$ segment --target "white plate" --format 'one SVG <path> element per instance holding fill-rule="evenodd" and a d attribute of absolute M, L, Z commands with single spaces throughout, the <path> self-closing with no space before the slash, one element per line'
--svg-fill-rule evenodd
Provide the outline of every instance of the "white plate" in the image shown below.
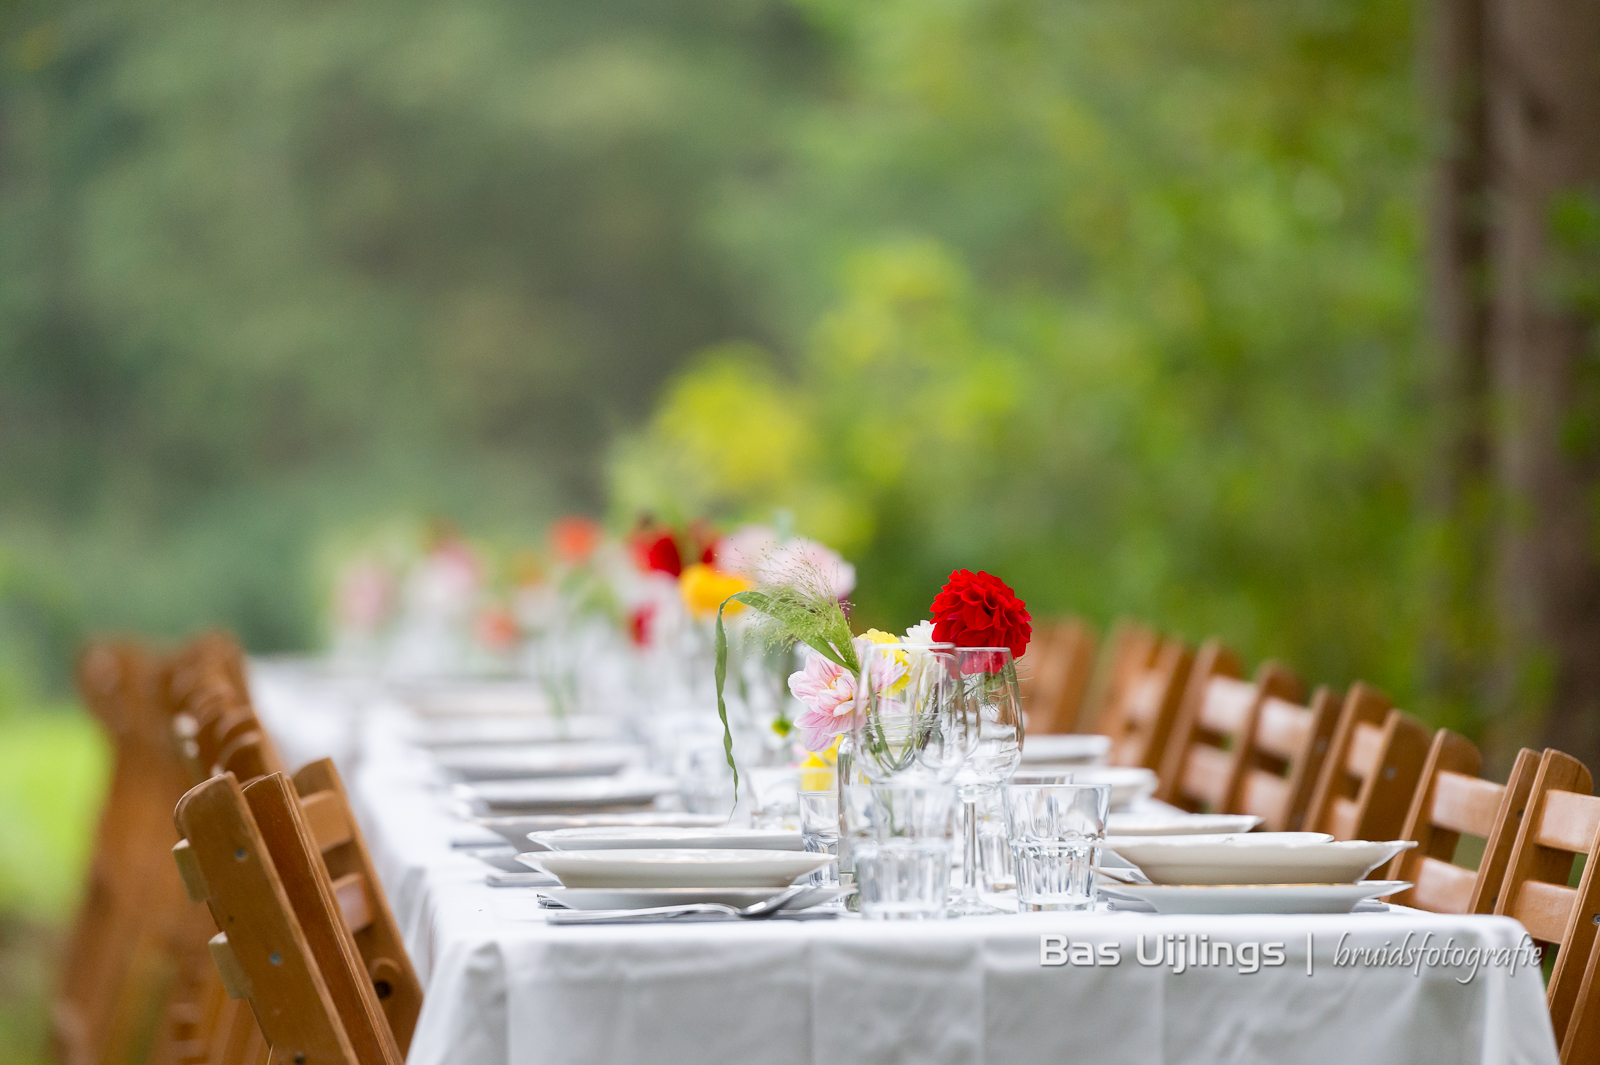
<path fill-rule="evenodd" d="M 1111 737 L 1095 734 L 1029 734 L 1025 735 L 1022 753 L 1022 764 L 1027 765 L 1038 762 L 1071 763 L 1086 764 L 1096 762 L 1110 751 Z"/>
<path fill-rule="evenodd" d="M 1175 885 L 1304 884 L 1352 884 L 1405 849 L 1417 846 L 1414 841 L 1334 841 L 1322 833 L 1252 833 L 1242 835 L 1121 837 L 1107 845 L 1140 869 L 1153 883 Z"/>
<path fill-rule="evenodd" d="M 587 888 L 682 887 L 783 887 L 835 860 L 833 855 L 791 851 L 683 849 L 604 850 L 524 853 L 518 856 L 519 862 L 558 877 L 564 887 Z"/>
<path fill-rule="evenodd" d="M 801 833 L 779 829 L 600 826 L 559 829 L 529 833 L 529 840 L 551 851 L 684 848 L 700 849 L 803 850 Z"/>
<path fill-rule="evenodd" d="M 622 725 L 615 719 L 591 714 L 559 718 L 551 717 L 478 717 L 452 718 L 420 721 L 408 736 L 413 744 L 431 749 L 491 744 L 565 743 L 615 739 L 622 735 Z"/>
<path fill-rule="evenodd" d="M 545 691 L 538 685 L 523 681 L 462 681 L 417 682 L 393 685 L 394 693 L 420 716 L 434 718 L 484 717 L 491 716 L 548 716 L 549 702 Z"/>
<path fill-rule="evenodd" d="M 1349 913 L 1360 902 L 1392 894 L 1413 886 L 1407 881 L 1364 881 L 1353 884 L 1205 885 L 1102 885 L 1099 891 L 1115 899 L 1126 899 L 1148 904 L 1157 914 L 1254 914 Z"/>
<path fill-rule="evenodd" d="M 576 910 L 634 909 L 702 903 L 717 903 L 742 908 L 765 900 L 785 889 L 768 887 L 748 888 L 706 888 L 702 887 L 602 889 L 549 887 L 537 889 L 539 893 Z M 818 887 L 796 897 L 785 909 L 801 909 L 823 903 L 837 897 L 847 889 L 831 887 Z"/>
<path fill-rule="evenodd" d="M 434 758 L 442 768 L 456 777 L 472 781 L 526 779 L 583 776 L 605 776 L 619 772 L 642 753 L 639 748 L 626 745 L 599 743 L 566 743 L 562 744 L 461 746 L 437 751 Z"/>
<path fill-rule="evenodd" d="M 456 794 L 471 805 L 487 812 L 571 811 L 613 807 L 636 807 L 651 804 L 658 796 L 677 791 L 676 781 L 662 777 L 579 777 L 563 779 L 533 780 L 495 780 L 456 785 Z"/>
<path fill-rule="evenodd" d="M 655 811 L 620 811 L 611 813 L 506 815 L 473 818 L 473 822 L 499 835 L 518 850 L 523 852 L 541 849 L 529 839 L 531 833 L 567 828 L 599 826 L 676 827 L 707 829 L 727 825 L 726 815 Z"/>
<path fill-rule="evenodd" d="M 1120 837 L 1131 836 L 1215 834 L 1237 834 L 1249 832 L 1261 823 L 1261 818 L 1253 815 L 1162 813 L 1132 812 L 1116 812 L 1107 817 L 1107 835 Z"/>
<path fill-rule="evenodd" d="M 1062 764 L 1060 768 L 1062 772 L 1070 774 L 1072 784 L 1111 784 L 1111 809 L 1118 809 L 1148 797 L 1154 792 L 1157 786 L 1157 777 L 1153 771 L 1139 767 L 1123 767 Z M 1045 764 L 1029 764 L 1028 769 L 1036 772 L 1045 770 L 1050 767 Z"/>

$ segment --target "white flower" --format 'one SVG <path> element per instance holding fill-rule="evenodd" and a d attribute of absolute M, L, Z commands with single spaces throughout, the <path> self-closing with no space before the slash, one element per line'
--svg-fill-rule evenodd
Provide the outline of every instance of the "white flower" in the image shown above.
<path fill-rule="evenodd" d="M 924 620 L 908 628 L 903 641 L 906 645 L 921 647 L 930 647 L 936 642 L 934 636 L 934 627 L 931 621 Z"/>

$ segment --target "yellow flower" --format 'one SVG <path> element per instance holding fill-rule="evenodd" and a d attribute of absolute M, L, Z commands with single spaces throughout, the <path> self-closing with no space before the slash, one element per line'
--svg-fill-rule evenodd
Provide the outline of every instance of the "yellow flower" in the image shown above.
<path fill-rule="evenodd" d="M 861 637 L 875 644 L 898 644 L 902 642 L 902 638 L 893 634 L 884 632 L 875 628 L 869 628 Z M 905 690 L 909 683 L 909 671 L 889 686 L 884 694 L 897 694 Z M 901 667 L 909 667 L 909 657 L 905 651 L 895 651 L 889 656 Z"/>
<path fill-rule="evenodd" d="M 806 791 L 832 790 L 835 786 L 835 778 L 838 752 L 838 748 L 843 738 L 841 733 L 828 748 L 821 752 L 811 752 L 799 763 L 800 775 L 799 789 Z"/>
<path fill-rule="evenodd" d="M 703 563 L 695 563 L 684 568 L 680 577 L 680 590 L 684 603 L 695 618 L 708 619 L 715 616 L 719 607 L 728 596 L 751 589 L 752 585 L 743 579 L 723 572 Z M 731 617 L 745 609 L 743 603 L 729 603 L 724 613 Z"/>

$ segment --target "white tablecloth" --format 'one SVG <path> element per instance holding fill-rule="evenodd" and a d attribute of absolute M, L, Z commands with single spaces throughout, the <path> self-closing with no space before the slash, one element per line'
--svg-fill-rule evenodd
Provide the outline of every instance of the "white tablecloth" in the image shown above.
<path fill-rule="evenodd" d="M 409 1060 L 414 1065 L 841 1065 L 900 1062 L 910 1065 L 1034 1065 L 1077 1062 L 1128 1065 L 1228 1062 L 1555 1064 L 1557 1057 L 1538 966 L 1491 963 L 1478 969 L 1393 958 L 1394 947 L 1513 952 L 1525 940 L 1521 926 L 1507 918 L 1443 916 L 1402 909 L 1340 916 L 1158 916 L 1132 913 L 1034 914 L 920 924 L 863 921 L 564 927 L 547 925 L 530 889 L 488 888 L 485 864 L 450 844 L 475 830 L 452 816 L 422 757 L 399 742 L 397 710 L 369 703 L 359 731 L 329 724 L 327 701 L 311 712 L 286 687 L 260 682 L 263 715 L 276 732 L 361 737 L 339 754 L 379 871 L 427 991 Z M 1148 958 L 1168 935 L 1190 942 L 1281 944 L 1283 962 L 1246 973 L 1239 963 L 1198 968 L 1140 963 L 1140 936 Z M 1101 964 L 1065 965 L 1040 965 L 1042 935 L 1056 961 L 1064 943 L 1095 946 Z M 1352 951 L 1386 945 L 1392 957 L 1362 959 Z M 1108 965 L 1101 944 L 1115 944 L 1119 963 Z"/>

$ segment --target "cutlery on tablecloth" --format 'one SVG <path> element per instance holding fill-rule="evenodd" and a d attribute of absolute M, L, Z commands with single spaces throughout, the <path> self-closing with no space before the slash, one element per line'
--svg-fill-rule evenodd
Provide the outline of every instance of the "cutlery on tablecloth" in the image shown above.
<path fill-rule="evenodd" d="M 718 903 L 693 903 L 673 906 L 636 909 L 588 910 L 552 909 L 546 920 L 554 924 L 623 923 L 664 922 L 686 919 L 767 919 L 779 916 L 794 917 L 813 909 L 784 911 L 789 903 L 812 890 L 812 885 L 796 885 L 754 904 L 740 908 Z M 836 916 L 838 911 L 822 911 L 810 915 L 815 917 Z"/>

